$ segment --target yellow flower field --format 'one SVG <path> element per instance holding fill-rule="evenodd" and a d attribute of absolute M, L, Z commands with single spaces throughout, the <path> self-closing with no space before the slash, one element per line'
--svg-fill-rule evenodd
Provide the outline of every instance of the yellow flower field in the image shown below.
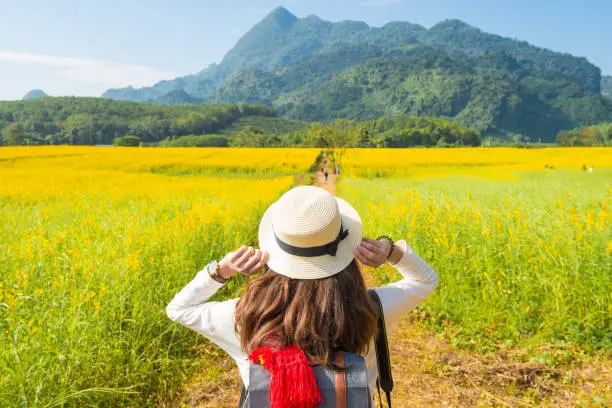
<path fill-rule="evenodd" d="M 364 220 L 366 233 L 372 235 L 389 234 L 396 238 L 405 237 L 418 253 L 431 262 L 441 276 L 441 286 L 421 310 L 426 323 L 458 345 L 487 350 L 518 346 L 525 347 L 552 344 L 600 349 L 609 352 L 612 348 L 612 168 L 612 149 L 495 149 L 362 149 L 350 150 L 345 159 L 345 176 L 338 186 L 338 194 L 356 205 Z M 398 279 L 389 268 L 376 271 L 377 278 L 383 282 Z M 559 356 L 545 356 L 553 365 L 557 359 L 570 358 L 561 347 Z"/>
<path fill-rule="evenodd" d="M 167 149 L 68 147 L 0 148 L 0 309 L 0 407 L 107 406 L 154 406 L 173 397 L 193 371 L 209 363 L 196 352 L 213 353 L 202 338 L 170 322 L 163 311 L 169 299 L 207 262 L 244 243 L 256 244 L 256 229 L 263 209 L 308 172 L 319 152 L 315 149 Z M 414 248 L 437 269 L 441 277 L 440 289 L 417 313 L 427 324 L 459 346 L 489 350 L 508 347 L 527 348 L 543 344 L 574 345 L 589 354 L 593 350 L 610 351 L 612 244 L 612 149 L 352 149 L 345 158 L 338 194 L 353 203 L 361 213 L 367 235 L 388 234 L 396 238 L 405 237 Z M 225 286 L 218 298 L 236 295 L 244 281 L 237 279 Z M 576 356 L 560 349 L 544 357 L 551 364 Z M 386 267 L 375 271 L 376 280 L 384 282 L 398 278 Z M 581 170 L 582 164 L 595 167 L 592 173 Z"/>
<path fill-rule="evenodd" d="M 210 260 L 244 243 L 255 243 L 257 225 L 263 209 L 294 183 L 294 174 L 307 171 L 318 152 L 305 150 L 221 149 L 128 149 L 73 147 L 46 147 L 42 148 L 0 148 L 0 251 L 3 255 L 0 269 L 0 406 L 141 406 L 151 404 L 153 395 L 168 395 L 175 391 L 194 363 L 192 350 L 202 339 L 168 321 L 163 309 L 174 293 Z M 225 295 L 236 293 L 239 281 L 225 288 Z"/>
<path fill-rule="evenodd" d="M 612 148 L 551 148 L 535 149 L 499 148 L 474 148 L 440 149 L 412 148 L 410 149 L 350 149 L 344 162 L 344 173 L 364 178 L 373 177 L 434 177 L 450 175 L 470 175 L 498 179 L 513 179 L 512 174 L 534 170 L 544 170 L 546 166 L 556 169 L 571 169 L 578 170 L 584 165 L 596 168 L 612 166 Z"/>

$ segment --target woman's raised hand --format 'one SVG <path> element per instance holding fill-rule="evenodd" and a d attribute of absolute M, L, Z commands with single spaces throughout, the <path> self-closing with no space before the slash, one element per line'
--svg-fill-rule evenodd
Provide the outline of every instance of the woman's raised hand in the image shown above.
<path fill-rule="evenodd" d="M 354 250 L 355 257 L 363 264 L 373 267 L 377 267 L 382 265 L 387 262 L 387 257 L 390 252 L 392 244 L 386 240 L 375 240 L 367 238 L 363 238 L 359 247 Z"/>
<path fill-rule="evenodd" d="M 228 253 L 219 263 L 219 274 L 225 279 L 231 278 L 236 272 L 248 276 L 260 270 L 267 262 L 269 257 L 268 253 L 252 247 L 243 246 L 234 252 Z"/>

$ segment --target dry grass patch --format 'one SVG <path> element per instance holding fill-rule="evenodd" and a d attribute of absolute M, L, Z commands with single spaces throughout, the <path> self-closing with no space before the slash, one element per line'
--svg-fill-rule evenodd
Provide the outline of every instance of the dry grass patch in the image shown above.
<path fill-rule="evenodd" d="M 522 362 L 522 351 L 508 350 L 485 354 L 457 349 L 425 328 L 417 321 L 406 317 L 390 337 L 390 343 L 395 385 L 393 396 L 394 405 L 400 407 L 593 407 L 606 407 L 610 405 L 611 364 L 609 359 L 594 359 L 575 364 L 568 363 L 561 367 L 552 368 L 533 361 Z"/>

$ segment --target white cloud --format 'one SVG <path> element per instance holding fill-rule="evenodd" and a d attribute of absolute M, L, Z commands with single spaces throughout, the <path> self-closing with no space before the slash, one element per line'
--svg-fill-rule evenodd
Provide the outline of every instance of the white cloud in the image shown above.
<path fill-rule="evenodd" d="M 385 7 L 397 4 L 404 2 L 404 0 L 359 0 L 357 3 L 358 6 L 364 7 L 368 7 L 372 8 L 377 7 Z"/>
<path fill-rule="evenodd" d="M 85 83 L 102 85 L 110 87 L 122 87 L 130 85 L 136 87 L 149 86 L 162 79 L 170 79 L 176 76 L 168 72 L 144 66 L 119 63 L 108 61 L 26 53 L 0 50 L 0 62 L 4 61 L 12 63 L 26 64 L 32 66 L 47 67 L 63 77 L 71 80 Z"/>

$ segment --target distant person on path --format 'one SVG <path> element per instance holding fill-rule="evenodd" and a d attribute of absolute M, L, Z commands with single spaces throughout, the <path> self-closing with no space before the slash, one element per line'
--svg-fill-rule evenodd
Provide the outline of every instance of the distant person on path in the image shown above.
<path fill-rule="evenodd" d="M 365 265 L 376 267 L 388 262 L 404 277 L 399 282 L 373 289 L 381 301 L 387 331 L 393 330 L 405 314 L 432 294 L 438 283 L 437 273 L 402 240 L 395 243 L 388 236 L 375 240 L 362 237 L 362 220 L 352 205 L 320 188 L 312 186 L 299 186 L 287 192 L 265 212 L 259 226 L 259 249 L 244 246 L 207 265 L 174 298 L 167 307 L 167 314 L 173 320 L 199 333 L 218 345 L 236 361 L 244 386 L 249 390 L 251 375 L 265 369 L 271 377 L 268 393 L 259 393 L 259 398 L 269 398 L 277 408 L 300 407 L 306 408 L 335 407 L 335 399 L 326 398 L 320 406 L 322 388 L 314 377 L 314 369 L 335 370 L 336 381 L 344 375 L 338 369 L 349 357 L 359 359 L 369 390 L 369 396 L 374 396 L 378 376 L 376 351 L 372 344 L 377 331 L 377 304 L 367 292 L 358 261 Z M 208 300 L 236 274 L 253 275 L 265 267 L 264 271 L 250 280 L 241 298 L 221 302 Z M 355 379 L 345 376 L 347 394 L 354 389 L 348 386 Z M 253 404 L 247 390 L 245 402 Z"/>
<path fill-rule="evenodd" d="M 325 170 L 324 175 L 325 183 L 329 182 L 328 181 L 328 178 L 329 174 L 327 170 Z"/>

